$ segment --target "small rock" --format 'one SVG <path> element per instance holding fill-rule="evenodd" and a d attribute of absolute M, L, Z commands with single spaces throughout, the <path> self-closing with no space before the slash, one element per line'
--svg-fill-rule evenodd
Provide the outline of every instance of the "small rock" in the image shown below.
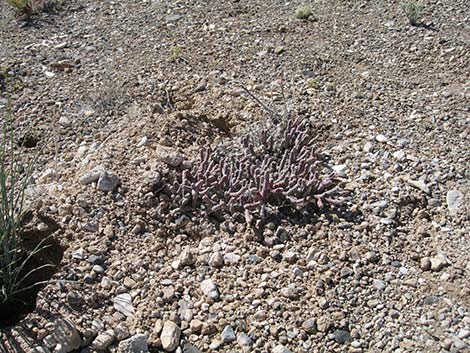
<path fill-rule="evenodd" d="M 302 327 L 307 333 L 312 334 L 316 333 L 317 329 L 317 324 L 315 319 L 311 318 L 312 319 L 308 319 L 302 323 Z"/>
<path fill-rule="evenodd" d="M 397 159 L 398 160 L 402 160 L 405 156 L 405 152 L 403 150 L 399 150 L 393 153 L 393 157 Z"/>
<path fill-rule="evenodd" d="M 201 321 L 197 319 L 194 319 L 190 321 L 190 329 L 191 333 L 197 333 L 201 332 L 203 325 L 202 321 Z"/>
<path fill-rule="evenodd" d="M 59 124 L 63 126 L 67 127 L 71 125 L 71 121 L 67 117 L 63 116 L 59 118 Z"/>
<path fill-rule="evenodd" d="M 91 329 L 96 333 L 100 332 L 100 331 L 104 330 L 104 324 L 101 320 L 97 319 L 94 319 L 91 324 Z"/>
<path fill-rule="evenodd" d="M 299 295 L 298 290 L 298 288 L 294 287 L 296 286 L 291 284 L 287 287 L 282 288 L 280 292 L 282 296 L 283 296 L 292 300 L 294 300 L 298 299 Z"/>
<path fill-rule="evenodd" d="M 317 319 L 317 327 L 318 331 L 323 332 L 325 332 L 324 333 L 329 331 L 332 325 L 332 324 L 331 320 L 327 317 L 326 316 L 322 316 Z"/>
<path fill-rule="evenodd" d="M 458 352 L 468 352 L 467 347 L 468 349 L 468 344 L 462 340 L 457 338 L 453 341 L 454 349 L 453 351 Z"/>
<path fill-rule="evenodd" d="M 104 173 L 104 168 L 101 166 L 97 166 L 90 171 L 85 174 L 79 179 L 80 183 L 85 185 L 90 184 L 99 180 L 100 176 Z"/>
<path fill-rule="evenodd" d="M 126 277 L 123 282 L 124 286 L 130 289 L 134 288 L 136 286 L 136 282 L 131 278 L 130 277 Z"/>
<path fill-rule="evenodd" d="M 74 324 L 69 320 L 64 318 L 62 319 L 57 319 L 54 324 L 54 328 L 53 337 L 57 343 L 54 353 L 66 353 L 70 352 L 79 348 L 81 344 L 81 338 Z"/>
<path fill-rule="evenodd" d="M 380 134 L 376 136 L 376 141 L 383 143 L 385 143 L 389 140 L 388 139 L 385 135 L 381 134 Z"/>
<path fill-rule="evenodd" d="M 224 258 L 224 263 L 226 263 L 232 265 L 238 264 L 240 260 L 240 256 L 234 253 L 228 253 L 226 254 L 225 254 L 223 258 Z"/>
<path fill-rule="evenodd" d="M 279 345 L 272 349 L 271 353 L 291 353 L 293 352 L 282 345 Z"/>
<path fill-rule="evenodd" d="M 371 152 L 373 148 L 373 144 L 370 142 L 366 142 L 363 148 L 363 151 L 367 153 Z"/>
<path fill-rule="evenodd" d="M 329 303 L 327 299 L 325 297 L 322 297 L 318 298 L 318 301 L 319 307 L 325 310 L 326 309 L 329 307 Z"/>
<path fill-rule="evenodd" d="M 284 253 L 283 258 L 290 264 L 295 264 L 297 262 L 298 258 L 297 254 L 296 253 L 291 251 L 286 251 L 288 252 Z"/>
<path fill-rule="evenodd" d="M 458 212 L 460 206 L 464 198 L 464 194 L 457 190 L 451 190 L 447 192 L 446 199 L 447 205 L 449 212 L 452 216 L 455 216 Z"/>
<path fill-rule="evenodd" d="M 407 178 L 406 180 L 411 186 L 420 190 L 427 194 L 430 194 L 430 189 L 423 181 L 419 180 L 414 180 Z"/>
<path fill-rule="evenodd" d="M 461 329 L 458 333 L 458 338 L 463 340 L 464 339 L 469 338 L 470 336 L 470 329 L 466 329 L 465 328 Z"/>
<path fill-rule="evenodd" d="M 137 334 L 127 339 L 120 342 L 119 345 L 118 352 L 121 353 L 145 353 L 149 352 L 147 340 L 147 336 L 143 334 Z"/>
<path fill-rule="evenodd" d="M 166 321 L 163 326 L 163 328 L 160 337 L 163 349 L 170 352 L 174 350 L 178 347 L 180 340 L 181 331 L 180 327 L 175 324 L 174 322 L 170 321 Z"/>
<path fill-rule="evenodd" d="M 155 322 L 155 324 L 153 330 L 153 332 L 154 334 L 159 336 L 163 328 L 163 320 L 159 319 Z"/>
<path fill-rule="evenodd" d="M 67 294 L 67 299 L 70 305 L 71 304 L 73 306 L 81 303 L 83 299 L 81 295 L 78 291 L 72 291 Z"/>
<path fill-rule="evenodd" d="M 220 252 L 216 252 L 212 254 L 209 260 L 209 264 L 210 266 L 215 268 L 219 268 L 223 267 L 224 263 L 224 259 L 221 253 Z"/>
<path fill-rule="evenodd" d="M 430 270 L 431 268 L 431 262 L 429 258 L 430 257 L 423 257 L 420 261 L 420 266 L 421 270 L 426 271 Z"/>
<path fill-rule="evenodd" d="M 208 297 L 216 301 L 220 300 L 220 294 L 218 289 L 216 285 L 212 280 L 213 279 L 207 279 L 203 281 L 202 281 L 200 285 L 202 292 Z"/>
<path fill-rule="evenodd" d="M 424 302 L 424 304 L 431 305 L 432 305 L 438 302 L 439 300 L 439 298 L 438 297 L 434 295 L 430 295 L 430 296 L 425 297 Z"/>
<path fill-rule="evenodd" d="M 199 83 L 194 90 L 194 93 L 203 92 L 205 89 L 206 91 L 207 83 L 206 81 L 203 81 Z"/>
<path fill-rule="evenodd" d="M 226 343 L 234 341 L 236 338 L 233 328 L 229 325 L 226 325 L 221 334 L 221 338 L 224 343 Z"/>
<path fill-rule="evenodd" d="M 137 145 L 138 148 L 143 146 L 147 144 L 148 141 L 148 137 L 147 136 L 143 136 L 142 138 Z"/>
<path fill-rule="evenodd" d="M 400 315 L 400 312 L 396 310 L 391 310 L 390 313 L 390 317 L 394 319 L 398 319 Z"/>
<path fill-rule="evenodd" d="M 94 265 L 92 268 L 93 272 L 97 273 L 98 274 L 102 274 L 106 271 L 105 270 L 102 266 L 98 265 Z"/>
<path fill-rule="evenodd" d="M 111 174 L 107 172 L 103 172 L 100 176 L 97 183 L 97 189 L 104 192 L 110 192 L 112 191 L 119 185 L 120 181 L 119 177 L 113 174 Z"/>
<path fill-rule="evenodd" d="M 190 248 L 186 247 L 182 252 L 179 258 L 180 265 L 185 266 L 192 266 L 196 261 L 196 259 L 193 253 Z"/>
<path fill-rule="evenodd" d="M 433 207 L 437 207 L 441 206 L 441 200 L 433 198 L 429 198 L 428 201 L 428 205 Z"/>
<path fill-rule="evenodd" d="M 438 255 L 430 259 L 430 263 L 431 263 L 430 267 L 431 271 L 435 271 L 436 272 L 440 271 L 443 267 L 448 265 L 449 263 L 445 256 L 441 254 Z"/>
<path fill-rule="evenodd" d="M 134 314 L 135 311 L 132 302 L 132 298 L 130 294 L 124 293 L 125 294 L 120 294 L 115 297 L 113 303 L 114 301 L 114 308 L 118 311 L 126 316 L 130 316 Z"/>
<path fill-rule="evenodd" d="M 50 351 L 46 351 L 46 349 L 42 347 L 38 346 L 36 347 L 35 347 L 28 351 L 28 353 L 47 353 Z"/>
<path fill-rule="evenodd" d="M 342 165 L 335 165 L 331 168 L 339 175 L 342 176 L 346 176 L 346 174 L 347 166 L 344 164 L 340 164 Z"/>
<path fill-rule="evenodd" d="M 370 251 L 365 254 L 365 260 L 370 263 L 375 263 L 379 261 L 379 257 L 376 252 Z"/>
<path fill-rule="evenodd" d="M 108 224 L 103 230 L 103 234 L 106 235 L 110 240 L 114 235 L 114 227 L 110 224 Z"/>
<path fill-rule="evenodd" d="M 117 340 L 120 341 L 127 339 L 130 335 L 128 327 L 123 323 L 120 323 L 114 328 L 114 332 Z"/>
<path fill-rule="evenodd" d="M 204 324 L 202 329 L 201 331 L 202 335 L 208 336 L 211 335 L 217 331 L 217 327 L 213 324 L 211 323 L 207 323 L 209 324 Z"/>
<path fill-rule="evenodd" d="M 176 219 L 174 223 L 178 229 L 184 228 L 190 221 L 190 218 L 188 216 L 184 215 L 182 215 L 182 216 Z"/>
<path fill-rule="evenodd" d="M 161 160 L 169 166 L 175 168 L 176 168 L 181 165 L 184 160 L 183 156 L 179 155 L 181 154 L 177 154 L 171 153 L 173 154 L 167 154 L 163 156 L 162 156 Z"/>
<path fill-rule="evenodd" d="M 91 345 L 91 348 L 96 350 L 99 351 L 103 351 L 105 350 L 114 342 L 115 338 L 114 331 L 112 330 L 108 330 L 103 333 L 99 334 L 93 341 Z"/>
<path fill-rule="evenodd" d="M 139 234 L 142 230 L 143 228 L 141 224 L 137 224 L 132 228 L 131 233 L 135 234 Z"/>
<path fill-rule="evenodd" d="M 162 279 L 160 282 L 161 285 L 165 286 L 169 286 L 173 284 L 173 280 L 169 279 Z"/>
<path fill-rule="evenodd" d="M 213 341 L 209 346 L 209 348 L 212 350 L 218 350 L 222 344 L 223 343 L 217 340 Z"/>
<path fill-rule="evenodd" d="M 79 248 L 79 249 L 73 252 L 72 254 L 72 258 L 80 261 L 85 259 L 86 257 L 86 253 L 84 249 L 83 248 Z"/>
<path fill-rule="evenodd" d="M 253 342 L 249 336 L 245 333 L 240 333 L 237 338 L 237 342 L 244 351 L 249 351 L 250 348 L 253 344 Z"/>
<path fill-rule="evenodd" d="M 374 279 L 372 285 L 373 283 L 374 288 L 378 289 L 376 290 L 381 290 L 385 288 L 385 286 L 386 286 L 384 282 L 380 280 Z"/>
<path fill-rule="evenodd" d="M 100 284 L 103 289 L 110 289 L 112 286 L 112 282 L 110 278 L 108 277 L 103 277 Z"/>
<path fill-rule="evenodd" d="M 166 22 L 170 23 L 174 23 L 179 21 L 183 16 L 176 14 L 172 14 L 174 15 L 169 15 L 165 17 Z"/>
<path fill-rule="evenodd" d="M 347 267 L 343 267 L 340 272 L 341 277 L 343 277 L 344 278 L 349 276 L 353 274 L 354 272 L 351 268 Z"/>
<path fill-rule="evenodd" d="M 166 287 L 162 289 L 162 298 L 165 303 L 171 303 L 175 297 L 175 292 L 173 287 Z"/>
<path fill-rule="evenodd" d="M 349 332 L 344 330 L 337 330 L 332 334 L 334 334 L 334 338 L 336 342 L 340 344 L 344 344 L 351 341 L 351 337 Z"/>
<path fill-rule="evenodd" d="M 201 353 L 201 351 L 192 345 L 188 343 L 186 343 L 183 348 L 183 353 Z"/>

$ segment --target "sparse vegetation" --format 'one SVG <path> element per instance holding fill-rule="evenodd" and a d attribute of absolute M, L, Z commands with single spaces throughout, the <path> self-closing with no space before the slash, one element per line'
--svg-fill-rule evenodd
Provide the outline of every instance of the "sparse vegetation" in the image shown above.
<path fill-rule="evenodd" d="M 5 0 L 14 10 L 17 16 L 23 20 L 30 21 L 33 14 L 40 12 L 44 12 L 49 13 L 53 12 L 57 10 L 60 3 L 58 0 L 38 1 L 40 0 Z"/>
<path fill-rule="evenodd" d="M 190 62 L 189 61 L 184 55 L 183 48 L 180 46 L 176 45 L 171 47 L 171 52 L 170 54 L 171 62 L 182 62 L 187 64 Z"/>
<path fill-rule="evenodd" d="M 302 6 L 297 7 L 295 11 L 295 16 L 297 19 L 306 20 L 316 20 L 316 18 L 314 14 L 314 12 L 311 6 L 306 5 L 302 5 Z"/>
<path fill-rule="evenodd" d="M 320 85 L 321 83 L 319 78 L 312 78 L 307 81 L 307 83 L 309 88 L 312 89 L 316 89 L 320 88 Z"/>
<path fill-rule="evenodd" d="M 131 98 L 127 92 L 126 83 L 122 80 L 112 75 L 113 66 L 106 66 L 102 73 L 102 79 L 100 83 L 93 91 L 89 98 L 93 107 L 101 112 L 104 112 L 113 108 L 114 107 L 121 107 L 126 106 L 132 102 Z"/>
<path fill-rule="evenodd" d="M 172 47 L 171 48 L 171 61 L 174 62 L 178 61 L 181 58 L 182 54 L 182 48 L 178 46 L 174 46 Z"/>
<path fill-rule="evenodd" d="M 39 271 L 42 267 L 30 269 L 27 266 L 30 259 L 45 248 L 41 241 L 32 251 L 27 252 L 21 247 L 20 231 L 25 209 L 24 205 L 25 193 L 32 171 L 33 163 L 28 163 L 18 154 L 14 150 L 13 136 L 10 124 L 11 118 L 8 107 L 6 118 L 3 119 L 2 134 L 0 142 L 0 305 L 15 302 L 18 294 L 29 289 L 31 285 L 26 282 L 34 272 Z"/>
<path fill-rule="evenodd" d="M 30 19 L 31 16 L 33 12 L 33 6 L 30 0 L 7 0 L 7 3 L 14 8 L 15 11 L 18 16 L 22 16 L 26 19 Z"/>
<path fill-rule="evenodd" d="M 415 26 L 419 24 L 423 16 L 424 10 L 424 1 L 422 0 L 408 0 L 401 2 L 400 6 L 405 15 L 408 19 L 411 25 Z"/>

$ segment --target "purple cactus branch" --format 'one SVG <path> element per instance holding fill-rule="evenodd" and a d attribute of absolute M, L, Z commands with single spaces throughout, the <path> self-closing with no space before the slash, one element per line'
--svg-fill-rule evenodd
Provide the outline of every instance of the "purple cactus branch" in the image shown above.
<path fill-rule="evenodd" d="M 283 123 L 274 124 L 274 121 L 252 134 L 246 134 L 240 138 L 238 148 L 234 151 L 226 152 L 220 148 L 212 149 L 209 145 L 201 149 L 199 162 L 194 163 L 191 170 L 184 170 L 169 188 L 170 192 L 181 205 L 201 210 L 203 214 L 224 213 L 229 214 L 242 213 L 247 223 L 251 224 L 256 220 L 264 220 L 268 213 L 278 207 L 290 207 L 297 211 L 307 207 L 322 208 L 328 205 L 341 205 L 340 197 L 341 191 L 334 173 L 325 172 L 323 164 L 316 153 L 316 140 L 314 132 L 308 121 L 287 117 Z"/>

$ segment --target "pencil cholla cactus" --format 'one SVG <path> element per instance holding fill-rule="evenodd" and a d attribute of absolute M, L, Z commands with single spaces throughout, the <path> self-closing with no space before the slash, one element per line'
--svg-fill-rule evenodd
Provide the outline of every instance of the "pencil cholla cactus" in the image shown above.
<path fill-rule="evenodd" d="M 247 223 L 252 224 L 258 220 L 264 222 L 269 215 L 275 213 L 277 209 L 286 207 L 300 211 L 310 206 L 319 209 L 329 204 L 340 205 L 338 183 L 333 173 L 326 171 L 317 154 L 314 131 L 308 121 L 289 117 L 277 122 L 272 119 L 269 124 L 261 126 L 256 132 L 243 135 L 235 146 L 228 150 L 220 147 L 215 150 L 208 146 L 201 149 L 199 161 L 190 169 L 182 171 L 169 189 L 175 202 L 182 208 L 198 209 L 206 216 L 216 213 L 233 215 L 239 213 L 243 214 Z"/>

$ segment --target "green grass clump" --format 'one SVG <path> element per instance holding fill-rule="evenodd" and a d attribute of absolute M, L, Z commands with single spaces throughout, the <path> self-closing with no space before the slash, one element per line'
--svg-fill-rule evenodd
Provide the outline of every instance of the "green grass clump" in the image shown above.
<path fill-rule="evenodd" d="M 13 7 L 17 14 L 18 15 L 28 19 L 30 18 L 33 12 L 33 8 L 32 4 L 30 0 L 7 0 L 8 4 Z"/>
<path fill-rule="evenodd" d="M 32 174 L 33 162 L 29 163 L 23 158 L 21 153 L 16 153 L 13 138 L 13 130 L 11 126 L 11 110 L 8 104 L 6 117 L 2 117 L 0 142 L 0 305 L 15 302 L 19 294 L 31 288 L 31 275 L 43 267 L 29 269 L 27 266 L 30 259 L 45 248 L 42 242 L 30 252 L 22 248 L 20 235 L 21 225 L 25 212 L 25 192 Z"/>
<path fill-rule="evenodd" d="M 295 11 L 295 16 L 297 19 L 306 20 L 315 20 L 316 18 L 314 14 L 313 10 L 310 6 L 304 5 L 297 7 Z"/>
<path fill-rule="evenodd" d="M 7 4 L 11 6 L 15 12 L 16 16 L 20 19 L 26 22 L 30 22 L 33 18 L 32 17 L 42 12 L 47 13 L 53 13 L 57 11 L 62 3 L 62 0 L 6 0 Z"/>
<path fill-rule="evenodd" d="M 424 1 L 422 0 L 408 0 L 400 3 L 400 7 L 412 26 L 417 26 L 420 22 L 423 16 L 424 12 Z"/>

